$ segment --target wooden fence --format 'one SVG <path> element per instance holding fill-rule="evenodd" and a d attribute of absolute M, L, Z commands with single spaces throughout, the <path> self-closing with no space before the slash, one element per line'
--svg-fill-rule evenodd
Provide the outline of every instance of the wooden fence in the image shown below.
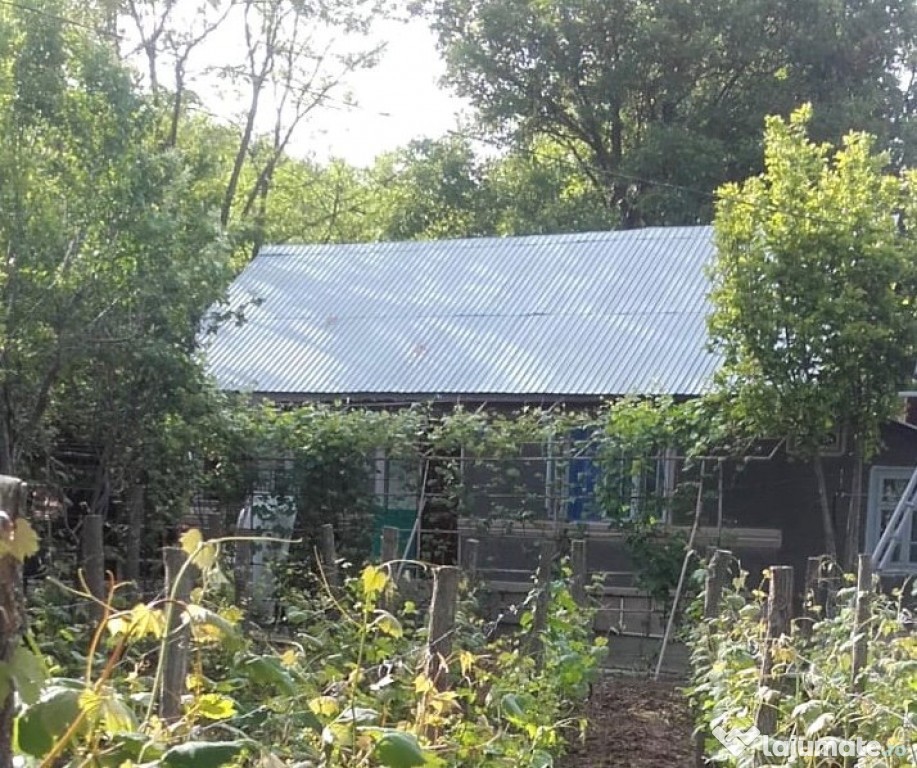
<path fill-rule="evenodd" d="M 801 611 L 797 613 L 794 567 L 781 565 L 771 566 L 767 599 L 763 618 L 765 631 L 759 670 L 759 685 L 773 692 L 766 700 L 759 702 L 755 715 L 755 727 L 766 737 L 776 732 L 780 698 L 790 681 L 777 671 L 775 652 L 783 639 L 795 636 L 807 639 L 818 616 L 834 617 L 837 612 L 836 596 L 843 580 L 842 570 L 830 557 L 822 556 L 808 558 L 802 592 Z M 864 630 L 870 615 L 870 603 L 875 593 L 871 555 L 861 554 L 858 559 L 857 584 L 854 620 L 851 627 L 852 654 L 850 677 L 851 693 L 861 693 L 864 680 L 862 673 L 868 662 L 867 634 Z M 724 588 L 730 575 L 730 564 L 737 560 L 729 550 L 715 550 L 708 562 L 704 588 L 704 619 L 715 619 L 719 616 Z M 705 732 L 699 729 L 696 735 L 696 766 L 707 765 L 704 755 Z"/>

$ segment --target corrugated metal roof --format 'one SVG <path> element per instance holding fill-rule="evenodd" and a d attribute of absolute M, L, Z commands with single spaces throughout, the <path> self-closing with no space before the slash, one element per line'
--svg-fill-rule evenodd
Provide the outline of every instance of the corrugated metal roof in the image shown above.
<path fill-rule="evenodd" d="M 710 227 L 675 227 L 562 235 L 345 245 L 266 246 L 230 286 L 231 308 L 245 308 L 246 322 L 240 326 L 227 324 L 218 331 L 208 350 L 209 367 L 222 388 L 289 395 L 428 395 L 593 396 L 629 394 L 698 394 L 709 384 L 718 360 L 706 350 L 707 281 L 702 268 L 714 254 Z"/>

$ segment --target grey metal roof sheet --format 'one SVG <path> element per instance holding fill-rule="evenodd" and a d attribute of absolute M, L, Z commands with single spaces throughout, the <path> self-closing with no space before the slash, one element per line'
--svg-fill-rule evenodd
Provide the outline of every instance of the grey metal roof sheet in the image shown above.
<path fill-rule="evenodd" d="M 706 350 L 707 279 L 702 268 L 714 254 L 710 227 L 674 227 L 559 235 L 344 245 L 266 246 L 230 287 L 230 307 L 246 308 L 244 325 L 224 324 L 208 346 L 208 366 L 222 388 L 266 393 L 314 396 L 423 394 L 427 395 L 592 396 L 631 394 L 697 395 L 707 387 L 719 361 Z"/>

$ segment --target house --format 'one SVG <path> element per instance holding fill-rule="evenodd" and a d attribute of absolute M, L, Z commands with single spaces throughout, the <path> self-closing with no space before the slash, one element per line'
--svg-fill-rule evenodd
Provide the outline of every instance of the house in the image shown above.
<path fill-rule="evenodd" d="M 708 283 L 704 268 L 714 255 L 711 227 L 673 227 L 542 236 L 347 245 L 266 246 L 238 277 L 230 290 L 231 309 L 245 314 L 244 324 L 222 326 L 208 349 L 209 367 L 221 387 L 284 403 L 329 399 L 394 407 L 420 401 L 512 408 L 560 403 L 587 408 L 627 394 L 697 397 L 710 387 L 719 359 L 707 349 Z M 795 459 L 787 440 L 756 460 L 719 463 L 717 501 L 702 535 L 710 542 L 733 546 L 755 567 L 786 562 L 804 570 L 806 557 L 824 551 L 815 480 L 811 467 Z M 882 451 L 869 469 L 865 547 L 872 545 L 917 461 L 917 427 L 901 422 L 887 424 Z M 845 446 L 839 443 L 827 460 L 828 476 L 838 479 L 828 490 L 839 523 L 846 507 L 844 473 L 849 471 Z M 917 569 L 917 526 L 896 558 L 900 570 Z M 587 520 L 559 520 L 551 525 L 578 524 L 599 539 L 604 528 Z M 620 563 L 620 558 L 597 547 L 589 554 L 604 565 Z M 493 556 L 505 563 L 511 558 L 503 542 L 493 542 Z"/>

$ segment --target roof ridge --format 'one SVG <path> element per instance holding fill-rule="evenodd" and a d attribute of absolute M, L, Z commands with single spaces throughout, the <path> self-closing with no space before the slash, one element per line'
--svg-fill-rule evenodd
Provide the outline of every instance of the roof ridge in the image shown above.
<path fill-rule="evenodd" d="M 269 243 L 262 245 L 256 257 L 298 255 L 282 252 L 287 251 L 326 250 L 355 248 L 368 249 L 375 247 L 396 251 L 401 248 L 410 249 L 433 246 L 455 247 L 458 243 L 477 248 L 490 244 L 499 243 L 503 246 L 515 243 L 522 245 L 526 242 L 555 240 L 570 244 L 599 241 L 605 239 L 628 239 L 637 240 L 654 238 L 664 233 L 664 239 L 686 239 L 692 236 L 712 231 L 712 225 L 681 225 L 677 226 L 661 226 L 615 230 L 592 230 L 580 232 L 552 233 L 517 235 L 492 235 L 438 239 L 357 241 L 342 243 Z"/>

